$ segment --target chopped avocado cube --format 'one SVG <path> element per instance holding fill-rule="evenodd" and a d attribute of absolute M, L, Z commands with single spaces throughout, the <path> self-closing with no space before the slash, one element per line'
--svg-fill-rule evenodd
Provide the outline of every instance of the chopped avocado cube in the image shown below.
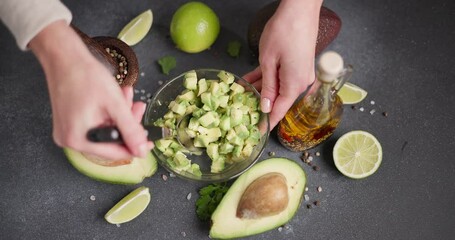
<path fill-rule="evenodd" d="M 216 143 L 209 143 L 206 150 L 208 155 L 212 161 L 217 161 L 220 155 L 219 154 L 219 145 Z"/>
<path fill-rule="evenodd" d="M 206 113 L 206 110 L 205 110 L 201 108 L 197 109 L 195 109 L 192 114 L 193 117 L 195 118 L 199 118 Z"/>
<path fill-rule="evenodd" d="M 230 88 L 232 92 L 232 94 L 243 93 L 245 90 L 245 88 L 239 84 L 234 82 L 233 82 L 230 87 Z"/>
<path fill-rule="evenodd" d="M 201 94 L 201 100 L 203 104 L 207 106 L 211 109 L 212 107 L 211 97 L 211 93 L 209 92 L 205 92 Z"/>
<path fill-rule="evenodd" d="M 250 125 L 250 116 L 248 115 L 243 115 L 242 119 L 242 123 L 240 124 L 242 124 L 249 127 Z"/>
<path fill-rule="evenodd" d="M 196 131 L 189 129 L 185 129 L 185 133 L 187 134 L 189 138 L 195 138 L 197 135 Z"/>
<path fill-rule="evenodd" d="M 224 82 L 228 84 L 230 84 L 234 82 L 235 78 L 233 75 L 223 70 L 219 72 L 217 76 Z"/>
<path fill-rule="evenodd" d="M 190 70 L 192 71 L 188 71 L 185 75 L 186 78 L 192 78 L 190 77 L 197 78 L 197 74 L 195 70 Z"/>
<path fill-rule="evenodd" d="M 176 152 L 173 158 L 173 160 L 176 166 L 175 165 L 175 169 L 179 171 L 183 171 L 188 170 L 191 166 L 191 161 L 187 158 L 185 154 L 179 151 L 177 152 Z"/>
<path fill-rule="evenodd" d="M 175 113 L 179 114 L 180 115 L 184 115 L 186 111 L 186 107 L 184 103 L 177 103 L 174 101 L 172 101 L 170 105 L 170 109 Z"/>
<path fill-rule="evenodd" d="M 198 94 L 196 95 L 200 96 L 200 95 L 208 90 L 208 86 L 206 80 L 203 78 L 199 80 L 198 83 Z"/>
<path fill-rule="evenodd" d="M 250 115 L 250 122 L 251 120 L 250 124 L 253 125 L 257 125 L 260 119 L 260 113 L 258 112 L 251 112 Z"/>
<path fill-rule="evenodd" d="M 189 77 L 185 76 L 184 85 L 185 88 L 192 90 L 196 90 L 197 88 L 197 84 L 198 82 L 197 77 Z"/>
<path fill-rule="evenodd" d="M 199 123 L 204 127 L 208 127 L 214 123 L 219 118 L 216 112 L 211 111 L 206 113 L 198 119 Z"/>
<path fill-rule="evenodd" d="M 198 164 L 194 163 L 191 166 L 191 170 L 190 170 L 192 174 L 194 174 L 196 176 L 201 176 L 202 174 L 202 173 Z"/>
<path fill-rule="evenodd" d="M 217 96 L 217 95 L 221 95 L 220 91 L 220 87 L 218 82 L 215 81 L 211 83 L 210 90 L 211 94 Z"/>
<path fill-rule="evenodd" d="M 198 127 L 200 126 L 199 121 L 197 118 L 193 117 L 191 118 L 190 118 L 188 126 L 188 129 L 195 131 L 198 131 Z"/>
<path fill-rule="evenodd" d="M 227 141 L 231 142 L 236 136 L 235 130 L 234 129 L 230 129 L 230 131 L 229 129 L 225 137 Z"/>
<path fill-rule="evenodd" d="M 218 97 L 219 101 L 219 107 L 224 108 L 226 108 L 228 105 L 229 100 L 229 96 L 227 95 L 223 95 Z"/>
<path fill-rule="evenodd" d="M 246 100 L 246 96 L 245 95 L 241 93 L 236 93 L 238 94 L 233 95 L 232 99 L 233 103 L 239 103 L 244 104 Z"/>
<path fill-rule="evenodd" d="M 166 149 L 169 148 L 169 147 L 172 142 L 172 140 L 171 139 L 167 139 L 161 138 L 163 139 L 159 139 L 155 141 L 155 145 L 159 151 L 160 150 L 161 152 L 165 152 Z"/>
<path fill-rule="evenodd" d="M 231 109 L 231 127 L 237 126 L 237 125 L 241 124 L 243 117 L 243 112 L 241 110 L 235 109 Z"/>
<path fill-rule="evenodd" d="M 172 119 L 176 117 L 174 113 L 171 111 L 167 112 L 163 117 L 165 119 Z"/>
<path fill-rule="evenodd" d="M 234 145 L 231 144 L 227 142 L 226 142 L 222 144 L 221 145 L 219 149 L 219 153 L 222 154 L 227 154 L 232 152 L 234 148 Z"/>
<path fill-rule="evenodd" d="M 228 141 L 232 144 L 238 146 L 243 146 L 244 144 L 244 140 L 238 136 L 236 136 L 232 139 L 230 140 L 232 141 Z"/>
<path fill-rule="evenodd" d="M 241 155 L 243 158 L 247 158 L 250 157 L 251 153 L 252 155 L 253 150 L 253 146 L 248 144 L 245 144 L 242 150 Z"/>
<path fill-rule="evenodd" d="M 157 119 L 156 121 L 154 121 L 153 125 L 157 127 L 164 127 L 164 119 L 162 118 Z"/>
<path fill-rule="evenodd" d="M 223 169 L 224 171 L 225 166 L 225 162 L 224 158 L 219 158 L 218 160 L 214 161 L 212 161 L 211 168 L 211 173 L 218 173 L 222 171 Z"/>
<path fill-rule="evenodd" d="M 196 110 L 199 108 L 195 105 L 189 105 L 186 109 L 185 115 L 191 114 Z"/>
<path fill-rule="evenodd" d="M 238 125 L 234 128 L 237 136 L 242 139 L 246 139 L 249 135 L 249 133 L 248 129 L 245 125 L 241 124 L 239 125 Z"/>
<path fill-rule="evenodd" d="M 230 90 L 230 85 L 224 82 L 220 82 L 219 85 L 219 89 L 221 94 L 227 94 Z"/>
<path fill-rule="evenodd" d="M 196 95 L 194 91 L 187 91 L 187 92 L 178 96 L 177 99 L 179 101 L 185 101 L 189 102 L 194 100 L 196 99 Z"/>
<path fill-rule="evenodd" d="M 226 115 L 223 115 L 220 120 L 220 122 L 219 126 L 221 130 L 227 131 L 231 128 L 230 121 L 230 117 Z"/>
<path fill-rule="evenodd" d="M 242 146 L 235 146 L 233 150 L 232 155 L 233 157 L 238 158 L 241 156 Z"/>

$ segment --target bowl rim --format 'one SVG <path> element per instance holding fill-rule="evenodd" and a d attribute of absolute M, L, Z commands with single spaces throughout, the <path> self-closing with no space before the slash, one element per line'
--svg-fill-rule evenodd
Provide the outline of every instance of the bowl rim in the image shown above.
<path fill-rule="evenodd" d="M 198 182 L 214 183 L 221 182 L 225 182 L 237 178 L 248 170 L 259 160 L 266 148 L 270 135 L 270 118 L 269 113 L 261 112 L 261 116 L 262 115 L 266 117 L 267 128 L 262 138 L 265 138 L 263 145 L 259 151 L 257 157 L 253 160 L 243 169 L 237 173 L 227 177 L 218 179 L 203 178 L 204 174 L 203 173 L 201 178 L 192 178 L 186 175 L 184 175 L 174 170 L 165 164 L 161 158 L 156 154 L 154 149 L 151 150 L 151 153 L 156 157 L 159 164 L 161 166 L 169 172 L 180 178 L 187 180 Z M 151 114 L 153 110 L 152 106 L 157 100 L 157 98 L 164 89 L 168 87 L 168 85 L 177 80 L 185 76 L 189 72 L 193 71 L 200 72 L 217 72 L 224 71 L 231 74 L 235 77 L 236 81 L 239 80 L 250 88 L 256 96 L 260 98 L 260 94 L 257 89 L 243 78 L 227 70 L 218 69 L 212 68 L 199 68 L 186 71 L 180 74 L 173 78 L 168 80 L 161 85 L 147 104 L 142 123 L 147 125 L 151 124 L 147 121 L 149 115 Z"/>

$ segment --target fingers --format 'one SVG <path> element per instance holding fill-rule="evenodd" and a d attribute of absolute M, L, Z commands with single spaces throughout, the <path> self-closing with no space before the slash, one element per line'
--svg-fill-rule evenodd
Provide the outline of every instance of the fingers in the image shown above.
<path fill-rule="evenodd" d="M 144 114 L 146 108 L 146 104 L 144 102 L 138 101 L 133 104 L 131 109 L 133 116 L 136 121 L 140 123 Z"/>
<path fill-rule="evenodd" d="M 298 96 L 293 96 L 279 95 L 276 99 L 275 104 L 274 102 L 273 110 L 270 114 L 270 129 L 273 129 L 278 123 L 285 115 L 288 110 L 290 109 L 294 102 L 297 97 Z"/>
<path fill-rule="evenodd" d="M 262 78 L 261 101 L 260 99 L 261 110 L 265 113 L 269 113 L 272 109 L 274 105 L 275 100 L 278 94 L 279 82 L 277 78 L 277 69 L 278 67 L 276 62 L 272 61 L 268 61 L 260 65 L 262 72 Z"/>
<path fill-rule="evenodd" d="M 139 157 L 145 157 L 149 149 L 147 143 L 146 138 L 146 134 L 144 128 L 138 123 L 137 119 L 139 114 L 137 113 L 133 114 L 128 106 L 126 106 L 125 102 L 119 101 L 118 100 L 117 104 L 112 104 L 108 106 L 108 112 L 111 117 L 113 121 L 120 131 L 124 142 L 127 147 L 132 154 Z M 136 106 L 135 108 L 142 108 L 142 114 L 145 107 L 138 107 L 139 105 L 134 105 L 133 103 L 133 107 Z"/>
<path fill-rule="evenodd" d="M 128 86 L 122 88 L 122 92 L 127 102 L 127 104 L 130 108 L 133 104 L 133 99 L 134 95 L 133 88 L 134 87 Z"/>
<path fill-rule="evenodd" d="M 260 66 L 257 67 L 257 68 L 243 76 L 243 79 L 250 83 L 254 83 L 255 82 L 261 78 L 262 78 L 262 72 Z"/>

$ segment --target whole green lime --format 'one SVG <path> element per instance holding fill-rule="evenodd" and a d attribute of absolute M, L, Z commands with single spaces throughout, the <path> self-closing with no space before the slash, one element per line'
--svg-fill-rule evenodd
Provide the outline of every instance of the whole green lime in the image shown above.
<path fill-rule="evenodd" d="M 188 2 L 180 7 L 174 14 L 171 22 L 170 29 L 171 38 L 178 48 L 184 52 L 193 53 L 200 52 L 210 47 L 214 43 L 218 36 L 220 31 L 220 25 L 218 17 L 212 9 L 205 4 L 200 2 Z"/>

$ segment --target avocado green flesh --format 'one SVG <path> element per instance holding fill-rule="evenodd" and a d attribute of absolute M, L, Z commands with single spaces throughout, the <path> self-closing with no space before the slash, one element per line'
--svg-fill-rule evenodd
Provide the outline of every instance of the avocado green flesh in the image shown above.
<path fill-rule="evenodd" d="M 157 171 L 157 162 L 152 153 L 148 153 L 147 158 L 134 158 L 130 164 L 110 167 L 96 164 L 86 158 L 84 155 L 77 151 L 68 148 L 64 148 L 64 151 L 70 163 L 81 173 L 93 179 L 104 182 L 118 184 L 134 184 L 141 183 L 145 177 L 150 177 Z"/>
<path fill-rule="evenodd" d="M 264 232 L 278 227 L 289 221 L 297 211 L 299 207 L 306 183 L 306 177 L 304 171 L 298 164 L 291 160 L 283 158 L 271 158 L 258 163 L 238 178 L 230 188 L 212 215 L 212 225 L 210 231 L 210 237 L 217 239 L 224 239 L 244 237 Z M 287 208 L 283 211 L 275 215 L 256 219 L 241 219 L 236 216 L 237 208 L 239 202 L 246 188 L 256 179 L 270 172 L 275 172 L 283 174 L 286 178 L 288 188 L 289 200 Z"/>

